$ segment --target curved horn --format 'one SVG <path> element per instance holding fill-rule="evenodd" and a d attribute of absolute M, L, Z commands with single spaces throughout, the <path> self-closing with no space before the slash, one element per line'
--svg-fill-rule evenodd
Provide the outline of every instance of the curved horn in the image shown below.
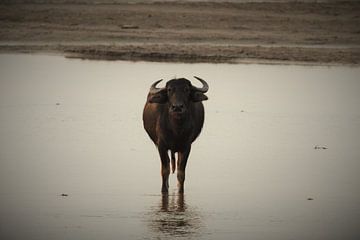
<path fill-rule="evenodd" d="M 153 83 L 150 88 L 150 94 L 155 94 L 161 91 L 163 88 L 156 88 L 156 85 L 164 79 L 160 79 L 162 80 L 159 80 Z"/>
<path fill-rule="evenodd" d="M 197 79 L 203 84 L 203 87 L 201 88 L 193 87 L 198 91 L 204 93 L 206 93 L 209 89 L 209 87 L 206 81 L 202 79 L 195 76 L 193 77 Z"/>

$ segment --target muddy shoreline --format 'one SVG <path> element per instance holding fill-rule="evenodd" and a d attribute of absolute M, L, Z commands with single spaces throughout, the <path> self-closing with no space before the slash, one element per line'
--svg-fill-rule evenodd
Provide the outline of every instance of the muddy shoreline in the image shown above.
<path fill-rule="evenodd" d="M 317 64 L 360 64 L 360 2 L 303 3 L 236 3 L 184 2 L 122 3 L 113 2 L 97 3 L 90 1 L 69 1 L 63 0 L 50 3 L 39 2 L 30 4 L 25 1 L 16 1 L 17 3 L 0 3 L 0 53 L 50 53 L 63 54 L 68 57 L 91 59 L 172 62 L 202 62 L 225 63 L 252 62 Z"/>

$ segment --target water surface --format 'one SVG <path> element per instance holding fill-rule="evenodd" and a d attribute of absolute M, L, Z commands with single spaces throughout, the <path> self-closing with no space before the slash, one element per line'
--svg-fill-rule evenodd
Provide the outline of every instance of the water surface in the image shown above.
<path fill-rule="evenodd" d="M 0 55 L 0 239 L 165 239 L 170 237 L 179 239 L 359 239 L 360 201 L 359 179 L 360 169 L 360 69 L 347 67 L 317 67 L 268 65 L 184 64 L 113 62 L 71 60 L 56 56 L 25 55 Z M 176 194 L 176 175 L 170 175 L 170 195 L 161 196 L 160 161 L 155 148 L 143 129 L 141 116 L 146 94 L 151 83 L 161 78 L 185 77 L 192 79 L 194 75 L 204 78 L 210 84 L 209 101 L 205 102 L 206 120 L 202 134 L 194 144 L 188 164 L 184 195 Z"/>

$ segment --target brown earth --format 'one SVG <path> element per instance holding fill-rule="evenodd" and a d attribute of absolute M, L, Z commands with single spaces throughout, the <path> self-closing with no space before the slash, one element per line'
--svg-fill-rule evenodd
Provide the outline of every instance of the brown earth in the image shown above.
<path fill-rule="evenodd" d="M 0 52 L 50 52 L 64 54 L 69 57 L 78 57 L 91 59 L 163 61 L 178 62 L 260 62 L 320 64 L 360 64 L 360 2 L 296 3 L 243 3 L 175 2 L 131 3 L 79 1 L 58 0 L 51 3 L 44 3 L 39 0 L 36 4 L 25 1 L 0 2 Z"/>

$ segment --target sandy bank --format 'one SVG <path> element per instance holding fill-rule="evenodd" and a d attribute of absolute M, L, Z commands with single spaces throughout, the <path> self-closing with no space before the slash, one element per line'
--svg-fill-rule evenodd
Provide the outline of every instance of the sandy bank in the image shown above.
<path fill-rule="evenodd" d="M 360 64 L 360 3 L 355 2 L 339 3 L 171 3 L 136 3 L 96 4 L 91 2 L 67 1 L 63 0 L 52 4 L 39 3 L 35 4 L 20 3 L 16 4 L 0 4 L 0 52 L 56 52 L 71 57 L 78 57 L 91 59 L 164 61 L 177 62 L 291 62 L 327 64 Z"/>

